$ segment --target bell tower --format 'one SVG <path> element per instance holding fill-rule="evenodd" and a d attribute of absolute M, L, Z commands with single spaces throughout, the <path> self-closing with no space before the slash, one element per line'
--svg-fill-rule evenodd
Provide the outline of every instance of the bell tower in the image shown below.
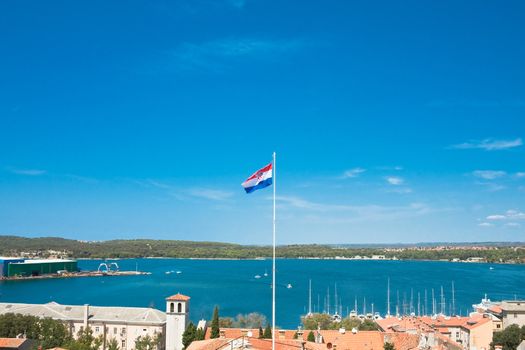
<path fill-rule="evenodd" d="M 183 350 L 182 336 L 189 321 L 189 303 L 190 297 L 178 293 L 167 298 L 166 299 L 166 350 Z"/>

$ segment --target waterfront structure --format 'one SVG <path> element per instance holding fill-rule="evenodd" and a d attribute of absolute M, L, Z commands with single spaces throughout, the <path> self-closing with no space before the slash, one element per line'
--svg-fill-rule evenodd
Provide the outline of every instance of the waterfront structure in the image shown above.
<path fill-rule="evenodd" d="M 21 277 L 36 276 L 55 274 L 63 272 L 77 272 L 78 270 L 77 260 L 61 259 L 40 259 L 42 260 L 32 259 L 10 258 L 0 257 L 0 277 L 14 277 L 19 276 Z"/>
<path fill-rule="evenodd" d="M 135 343 L 138 338 L 148 336 L 157 341 L 157 350 L 182 350 L 182 336 L 189 321 L 189 297 L 179 294 L 167 298 L 167 308 L 165 312 L 152 308 L 126 307 L 107 307 L 84 305 L 63 305 L 53 302 L 42 304 L 0 303 L 0 314 L 13 313 L 33 316 L 43 318 L 52 318 L 64 322 L 73 336 L 77 336 L 78 332 L 90 328 L 95 337 L 102 336 L 103 343 L 100 349 L 104 350 L 111 339 L 116 339 L 121 350 L 130 350 L 135 348 Z"/>
<path fill-rule="evenodd" d="M 178 293 L 167 298 L 166 299 L 166 350 L 183 350 L 182 336 L 189 322 L 189 303 L 190 297 Z"/>
<path fill-rule="evenodd" d="M 7 277 L 8 275 L 8 267 L 10 263 L 21 262 L 22 262 L 26 259 L 21 258 L 9 257 L 0 257 L 0 278 Z"/>

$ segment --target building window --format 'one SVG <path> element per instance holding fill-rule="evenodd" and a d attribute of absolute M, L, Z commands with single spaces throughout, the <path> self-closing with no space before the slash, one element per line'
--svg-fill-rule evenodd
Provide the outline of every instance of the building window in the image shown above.
<path fill-rule="evenodd" d="M 498 324 L 497 323 L 496 328 L 500 329 L 498 328 L 501 328 L 501 324 Z"/>
<path fill-rule="evenodd" d="M 124 335 L 126 334 L 126 328 L 122 328 L 121 334 Z"/>
<path fill-rule="evenodd" d="M 123 340 L 121 342 L 121 349 L 125 349 L 126 347 L 126 342 L 127 341 Z"/>
<path fill-rule="evenodd" d="M 114 332 L 112 333 L 117 334 L 118 330 L 117 327 L 114 327 L 113 331 L 114 329 Z"/>
<path fill-rule="evenodd" d="M 174 311 L 174 303 L 170 303 L 170 312 L 173 313 Z"/>
<path fill-rule="evenodd" d="M 178 313 L 181 313 L 182 311 L 182 304 L 180 303 L 178 303 Z"/>
<path fill-rule="evenodd" d="M 148 329 L 143 329 L 143 332 L 146 332 L 147 330 Z"/>
<path fill-rule="evenodd" d="M 95 327 L 95 332 L 98 333 L 99 331 L 99 327 Z"/>
<path fill-rule="evenodd" d="M 516 312 L 514 315 L 514 318 L 517 318 L 518 317 Z"/>

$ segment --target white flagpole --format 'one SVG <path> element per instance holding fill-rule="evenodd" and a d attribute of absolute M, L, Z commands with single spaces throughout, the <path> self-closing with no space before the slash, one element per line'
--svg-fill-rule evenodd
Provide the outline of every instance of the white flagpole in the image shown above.
<path fill-rule="evenodd" d="M 276 265 L 275 261 L 276 257 L 276 154 L 277 153 L 273 152 L 273 164 L 272 168 L 273 174 L 272 173 L 273 181 L 273 242 L 273 248 L 272 271 L 272 350 L 275 350 L 275 325 L 276 293 Z"/>

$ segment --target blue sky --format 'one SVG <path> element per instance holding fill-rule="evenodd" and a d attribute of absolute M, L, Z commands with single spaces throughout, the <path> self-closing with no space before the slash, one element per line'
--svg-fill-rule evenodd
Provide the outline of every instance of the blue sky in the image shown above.
<path fill-rule="evenodd" d="M 179 1 L 89 1 L 2 1 L 0 10 L 0 233 L 30 236 L 59 236 L 87 240 L 122 238 L 151 238 L 205 240 L 263 244 L 271 243 L 271 189 L 245 195 L 239 184 L 255 170 L 270 162 L 272 151 L 277 151 L 278 243 L 344 243 L 444 241 L 523 241 L 525 237 L 525 51 L 522 1 L 493 2 L 489 1 L 357 1 L 183 0 Z"/>

